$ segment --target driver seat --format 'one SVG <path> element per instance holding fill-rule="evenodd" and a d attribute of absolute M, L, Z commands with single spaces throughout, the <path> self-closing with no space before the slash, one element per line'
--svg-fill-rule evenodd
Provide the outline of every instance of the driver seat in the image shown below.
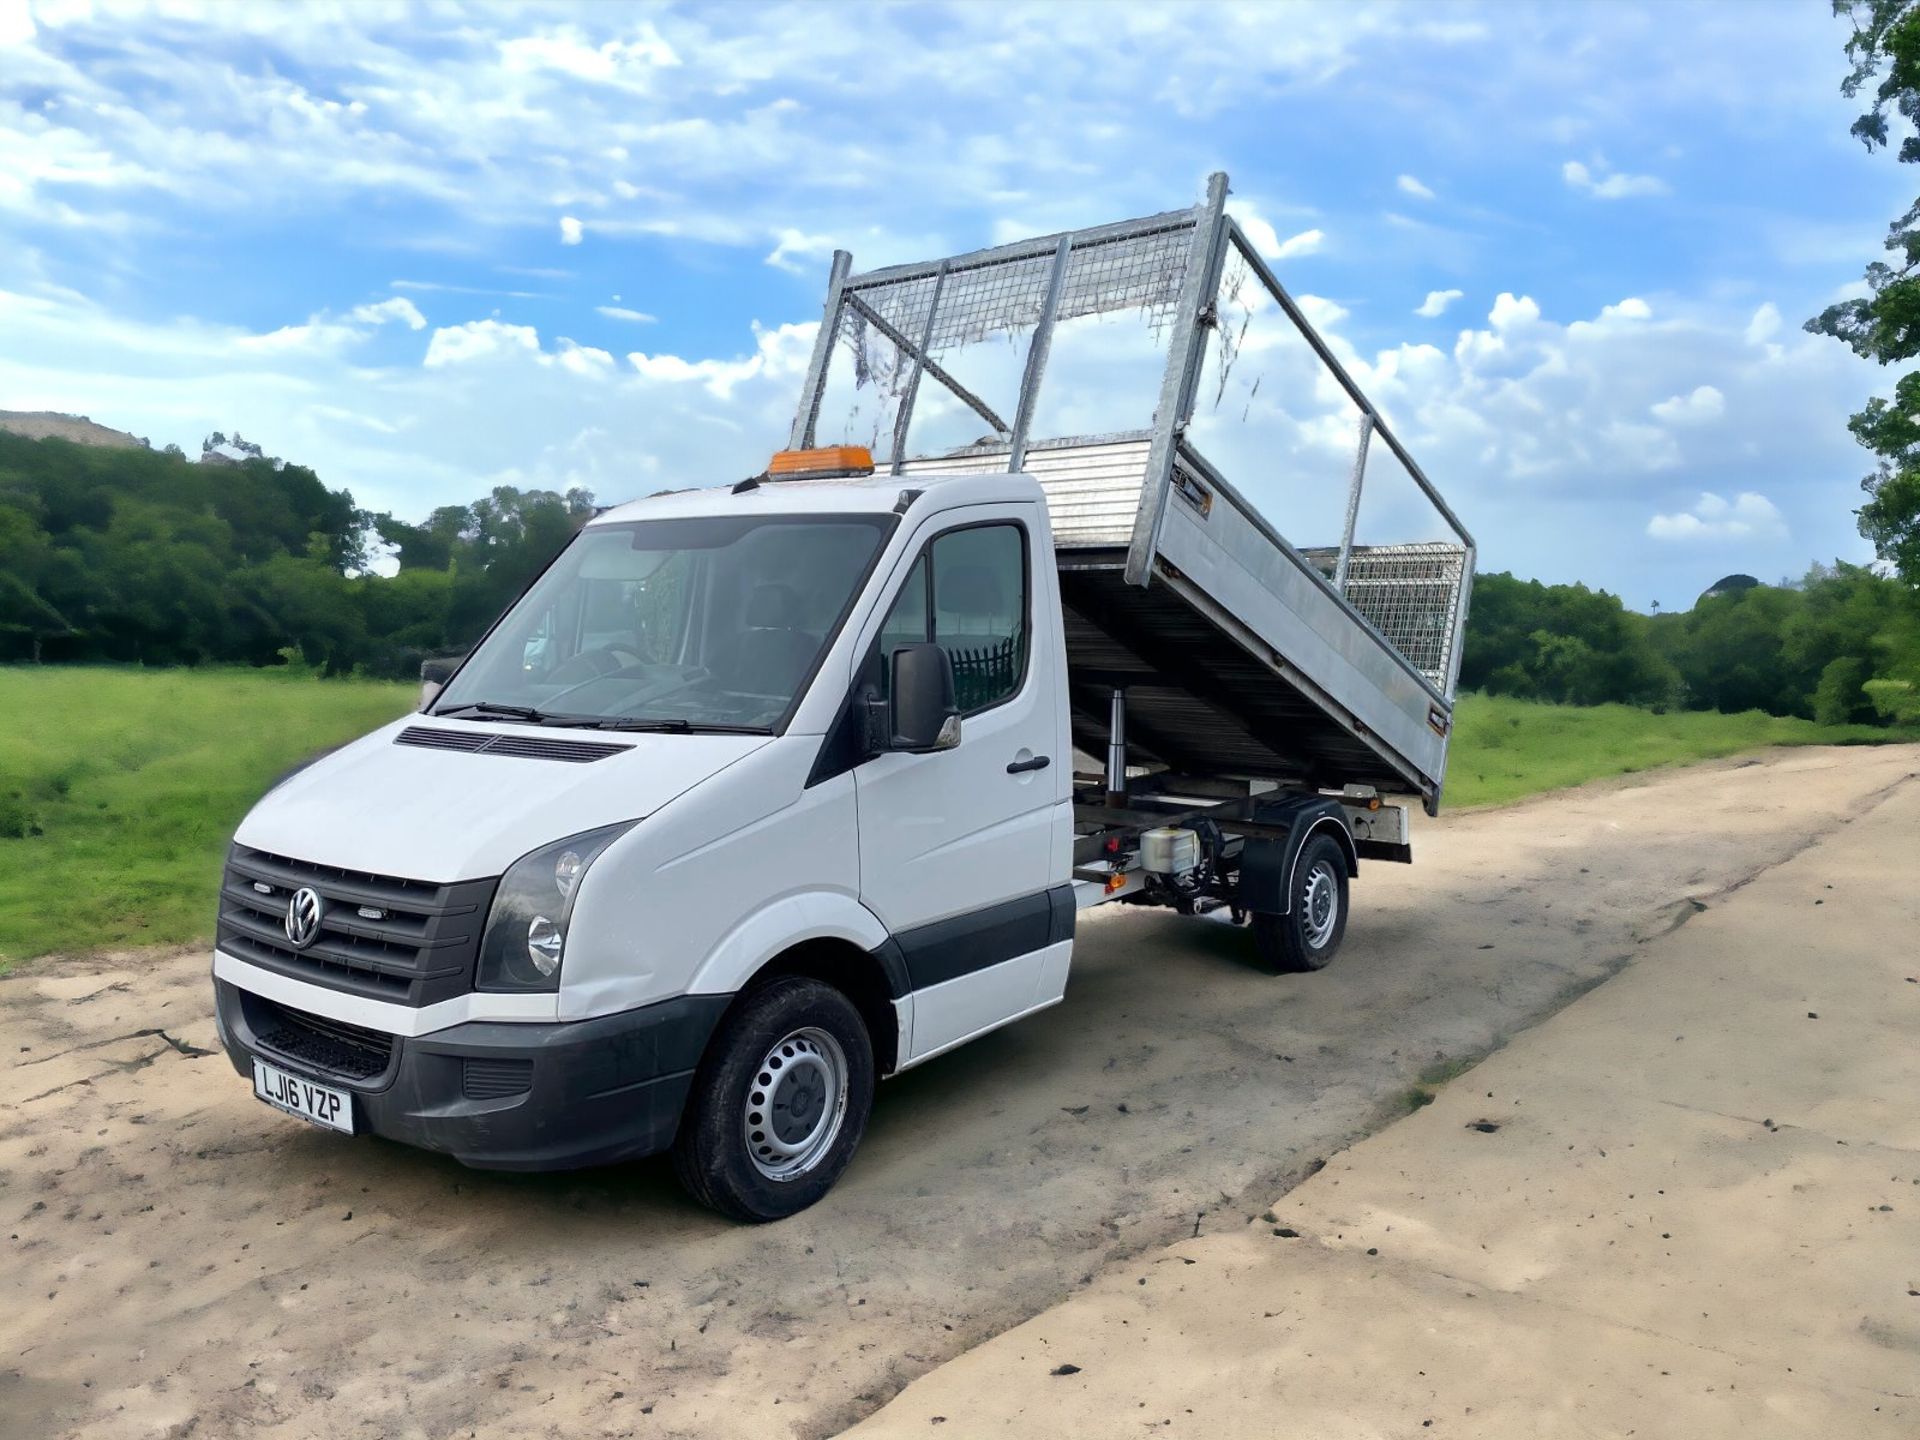
<path fill-rule="evenodd" d="M 743 627 L 713 669 L 726 689 L 749 694 L 791 694 L 805 677 L 820 647 L 820 637 L 794 626 L 802 607 L 799 595 L 791 586 L 775 583 L 756 585 L 747 598 Z"/>

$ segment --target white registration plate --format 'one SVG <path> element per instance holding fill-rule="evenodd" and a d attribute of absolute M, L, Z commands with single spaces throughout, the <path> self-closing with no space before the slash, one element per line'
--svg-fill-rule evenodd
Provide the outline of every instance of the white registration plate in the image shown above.
<path fill-rule="evenodd" d="M 349 1134 L 353 1133 L 352 1101 L 349 1093 L 289 1074 L 256 1058 L 253 1063 L 256 1096 L 276 1108 L 326 1128 Z"/>

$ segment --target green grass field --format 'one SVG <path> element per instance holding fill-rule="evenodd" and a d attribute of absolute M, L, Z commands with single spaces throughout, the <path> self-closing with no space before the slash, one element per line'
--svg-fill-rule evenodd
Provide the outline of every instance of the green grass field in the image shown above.
<path fill-rule="evenodd" d="M 228 839 L 246 810 L 280 774 L 308 756 L 365 732 L 411 708 L 417 686 L 322 680 L 272 672 L 0 667 L 0 919 L 0 964 L 53 951 L 186 941 L 211 934 L 220 864 Z"/>
<path fill-rule="evenodd" d="M 1731 715 L 1698 711 L 1660 713 L 1619 705 L 1584 707 L 1546 705 L 1503 697 L 1467 695 L 1458 704 L 1444 797 L 1446 808 L 1507 803 L 1532 794 L 1659 766 L 1717 758 L 1771 746 L 1880 743 L 1920 739 L 1920 733 L 1867 726 L 1822 727 L 1808 720 L 1777 717 L 1754 711 Z"/>
<path fill-rule="evenodd" d="M 191 941 L 210 935 L 220 863 L 228 838 L 247 808 L 288 767 L 407 711 L 417 693 L 412 685 L 320 680 L 277 672 L 0 667 L 0 921 L 0 966 L 50 952 Z M 1460 704 L 1446 796 L 1448 808 L 1501 803 L 1586 780 L 1775 745 L 1877 741 L 1904 737 L 1865 727 L 1835 729 L 1757 714 L 1676 713 L 1663 715 L 1617 706 L 1582 709 L 1468 695 Z"/>

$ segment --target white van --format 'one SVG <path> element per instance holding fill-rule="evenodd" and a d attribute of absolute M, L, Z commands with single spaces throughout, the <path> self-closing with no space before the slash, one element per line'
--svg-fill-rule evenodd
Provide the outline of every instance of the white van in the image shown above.
<path fill-rule="evenodd" d="M 1311 555 L 1288 546 L 1225 482 L 1169 445 L 1166 473 L 1153 477 L 1153 438 L 1015 442 L 995 456 L 883 465 L 851 447 L 810 448 L 817 391 L 769 473 L 736 485 L 659 495 L 595 516 L 422 709 L 302 769 L 266 795 L 238 829 L 226 867 L 213 969 L 223 1044 L 262 1100 L 332 1130 L 381 1134 L 489 1168 L 544 1169 L 615 1162 L 670 1149 L 691 1192 L 731 1217 L 772 1220 L 818 1200 L 851 1161 L 879 1080 L 1063 998 L 1079 910 L 1112 900 L 1251 921 L 1252 943 L 1276 970 L 1315 970 L 1338 950 L 1360 858 L 1409 860 L 1405 813 L 1382 789 L 1438 802 L 1453 681 L 1406 658 Z M 1129 533 L 1055 533 L 1065 494 L 1082 501 L 1091 465 L 1147 526 L 1142 572 Z M 1192 213 L 1195 245 L 1236 243 L 1213 199 Z M 861 283 L 839 259 L 822 350 Z M 1471 542 L 1461 544 L 1445 626 L 1463 618 Z M 1015 261 L 1074 252 L 1060 237 L 985 253 Z M 1076 777 L 1075 750 L 1106 757 Z M 885 271 L 862 304 L 884 305 Z"/>

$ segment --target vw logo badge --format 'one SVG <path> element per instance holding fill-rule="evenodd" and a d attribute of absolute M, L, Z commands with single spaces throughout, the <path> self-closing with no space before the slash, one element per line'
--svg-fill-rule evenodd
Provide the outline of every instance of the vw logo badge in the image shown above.
<path fill-rule="evenodd" d="M 295 949 L 303 950 L 313 943 L 320 933 L 323 904 L 320 896 L 312 888 L 302 887 L 294 892 L 288 903 L 284 923 L 286 936 Z"/>

